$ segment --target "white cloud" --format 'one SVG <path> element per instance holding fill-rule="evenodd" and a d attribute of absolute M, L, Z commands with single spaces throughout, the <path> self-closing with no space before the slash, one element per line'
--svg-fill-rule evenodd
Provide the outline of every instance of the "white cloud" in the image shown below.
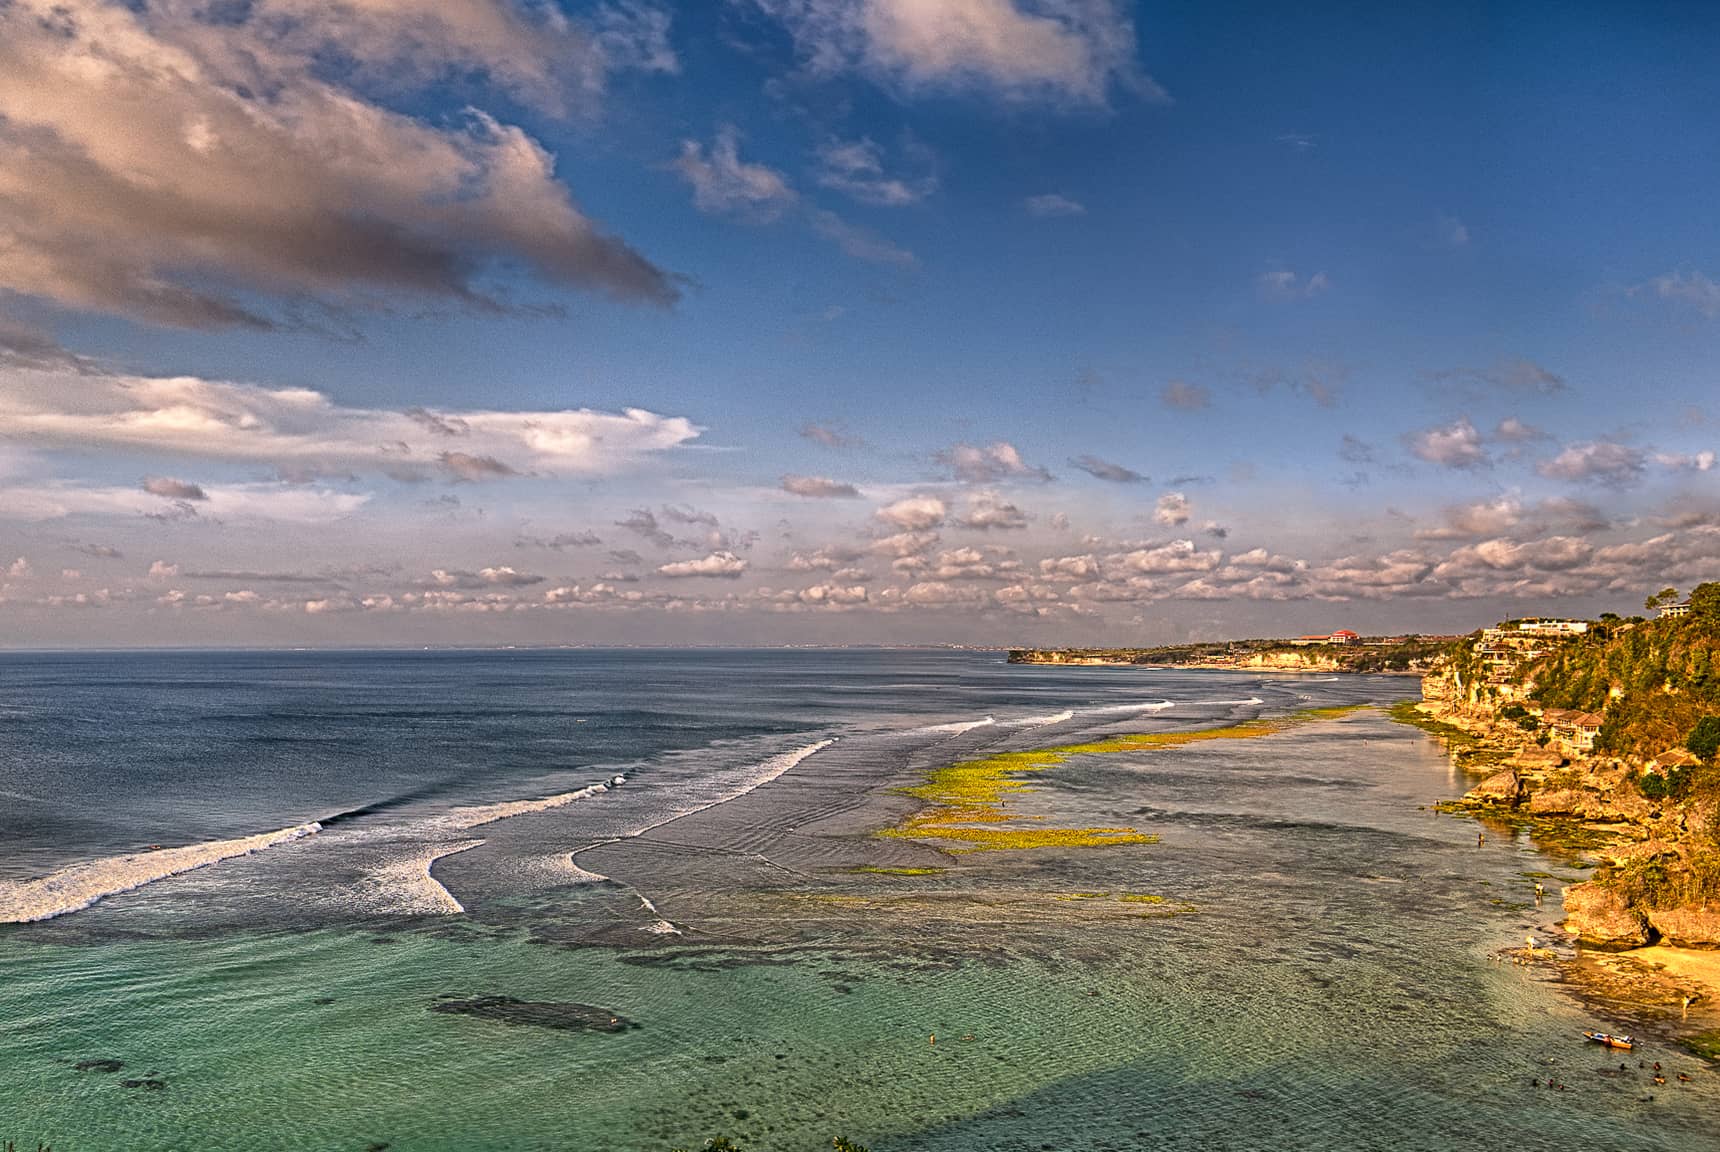
<path fill-rule="evenodd" d="M 1015 530 L 1027 528 L 1029 515 L 1015 505 L 1001 498 L 996 492 L 979 492 L 970 497 L 962 514 L 953 522 L 960 527 L 976 530 Z"/>
<path fill-rule="evenodd" d="M 765 165 L 743 161 L 739 155 L 739 138 L 735 127 L 726 125 L 720 128 L 708 153 L 702 144 L 693 140 L 683 141 L 681 154 L 671 166 L 692 186 L 696 207 L 707 213 L 747 212 L 761 219 L 773 218 L 797 200 L 797 195 L 782 173 Z"/>
<path fill-rule="evenodd" d="M 555 174 L 555 160 L 534 138 L 476 108 L 433 122 L 395 112 L 369 98 L 370 91 L 418 87 L 452 74 L 486 79 L 471 96 L 493 87 L 555 113 L 573 96 L 588 105 L 612 65 L 666 71 L 674 62 L 645 7 L 641 20 L 605 19 L 603 29 L 568 20 L 552 7 L 495 0 L 363 0 L 325 5 L 308 0 L 260 0 L 243 6 L 169 2 L 134 5 L 88 0 L 18 0 L 0 8 L 0 197 L 1 289 L 153 323 L 195 327 L 270 326 L 280 322 L 253 306 L 256 295 L 364 306 L 392 296 L 427 296 L 487 306 L 482 274 L 502 261 L 526 268 L 542 281 L 664 303 L 678 296 L 672 278 L 583 215 Z"/>
<path fill-rule="evenodd" d="M 649 455 L 694 439 L 702 431 L 688 420 L 635 409 L 613 414 L 589 410 L 508 412 L 483 410 L 431 413 L 345 407 L 319 392 L 301 388 L 272 388 L 187 377 L 144 377 L 0 369 L 0 437 L 39 446 L 104 451 L 131 450 L 199 458 L 272 464 L 283 469 L 411 473 L 422 477 L 439 473 L 466 479 L 511 473 L 517 467 L 556 473 L 593 474 L 617 471 Z"/>
<path fill-rule="evenodd" d="M 1000 441 L 983 447 L 964 444 L 958 444 L 939 454 L 939 459 L 950 467 L 956 478 L 965 483 L 992 483 L 1012 479 L 1024 479 L 1045 482 L 1053 478 L 1045 468 L 1027 465 L 1016 446 L 1008 442 Z"/>
<path fill-rule="evenodd" d="M 909 496 L 877 509 L 875 516 L 886 523 L 907 532 L 923 532 L 936 528 L 944 523 L 949 509 L 942 499 L 932 496 Z"/>
<path fill-rule="evenodd" d="M 1467 469 L 1484 466 L 1490 463 L 1482 435 L 1467 417 L 1461 417 L 1450 425 L 1433 427 L 1408 435 L 1407 442 L 1411 453 L 1422 460 L 1448 468 Z"/>
<path fill-rule="evenodd" d="M 1165 99 L 1162 91 L 1135 66 L 1135 28 L 1114 0 L 826 0 L 755 0 L 758 6 L 786 24 L 814 72 L 827 73 L 856 68 L 907 91 L 929 88 L 980 88 L 1015 100 L 1043 96 L 1080 103 L 1103 103 L 1113 85 L 1127 86 L 1151 98 Z"/>
<path fill-rule="evenodd" d="M 817 209 L 808 214 L 813 231 L 832 242 L 848 256 L 864 262 L 897 267 L 911 267 L 918 263 L 913 253 L 864 229 L 850 223 L 829 210 Z"/>
<path fill-rule="evenodd" d="M 1268 269 L 1257 277 L 1256 284 L 1262 294 L 1270 298 L 1284 300 L 1295 300 L 1308 299 L 1325 291 L 1329 286 L 1329 280 L 1325 272 L 1317 272 L 1305 278 L 1299 277 L 1292 269 Z"/>
<path fill-rule="evenodd" d="M 1692 309 L 1709 319 L 1720 318 L 1720 284 L 1698 271 L 1668 273 L 1629 290 L 1632 294 L 1649 293 L 1657 297 Z"/>
<path fill-rule="evenodd" d="M 1602 440 L 1578 443 L 1568 446 L 1552 459 L 1541 463 L 1537 469 L 1543 476 L 1554 479 L 1618 486 L 1628 485 L 1641 477 L 1646 467 L 1646 453 L 1640 449 L 1613 441 Z"/>
<path fill-rule="evenodd" d="M 747 570 L 749 562 L 727 551 L 718 551 L 698 559 L 673 562 L 660 566 L 656 571 L 661 575 L 674 578 L 698 577 L 737 578 Z"/>
<path fill-rule="evenodd" d="M 854 485 L 823 477 L 788 474 L 781 478 L 780 486 L 783 491 L 796 495 L 809 498 L 857 498 L 860 494 Z"/>
<path fill-rule="evenodd" d="M 830 140 L 819 148 L 820 170 L 816 179 L 820 186 L 842 192 L 860 202 L 875 206 L 896 207 L 914 204 L 936 191 L 938 182 L 935 176 L 926 175 L 910 178 L 890 174 L 885 167 L 881 148 L 870 139 L 864 137 L 856 141 Z"/>
<path fill-rule="evenodd" d="M 1098 479 L 1110 482 L 1127 484 L 1146 482 L 1147 477 L 1126 467 L 1092 455 L 1084 455 L 1068 461 L 1072 466 Z"/>
<path fill-rule="evenodd" d="M 1171 492 L 1160 496 L 1155 505 L 1154 518 L 1160 524 L 1173 527 L 1185 524 L 1191 517 L 1191 504 L 1185 494 L 1180 492 Z"/>
<path fill-rule="evenodd" d="M 1057 193 L 1028 196 L 1024 201 L 1024 207 L 1029 215 L 1038 218 L 1059 218 L 1085 215 L 1086 207 L 1078 201 Z"/>
<path fill-rule="evenodd" d="M 206 500 L 197 503 L 181 500 L 167 502 L 138 488 L 45 482 L 27 485 L 0 486 L 0 519 L 43 521 L 76 516 L 146 516 L 171 519 L 205 519 L 215 521 L 272 521 L 308 524 L 327 523 L 347 517 L 362 508 L 371 498 L 368 493 L 350 493 L 324 488 L 263 482 L 206 486 Z"/>

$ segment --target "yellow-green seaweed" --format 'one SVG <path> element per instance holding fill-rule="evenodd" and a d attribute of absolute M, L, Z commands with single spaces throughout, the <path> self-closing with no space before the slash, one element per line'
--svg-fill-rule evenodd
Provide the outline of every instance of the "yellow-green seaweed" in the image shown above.
<path fill-rule="evenodd" d="M 851 869 L 852 872 L 858 873 L 904 877 L 921 877 L 941 874 L 945 869 L 939 867 L 896 867 L 874 866 L 867 865 Z"/>
<path fill-rule="evenodd" d="M 1089 742 L 1027 751 L 997 753 L 980 759 L 957 762 L 932 770 L 923 784 L 903 789 L 905 794 L 927 802 L 928 806 L 880 835 L 895 838 L 952 842 L 964 845 L 947 849 L 952 852 L 1087 847 L 1158 843 L 1160 837 L 1125 827 L 1064 829 L 983 827 L 1022 819 L 1002 810 L 1006 795 L 1031 788 L 1024 776 L 1059 766 L 1071 756 L 1159 750 L 1218 740 L 1260 737 L 1319 720 L 1332 719 L 1369 706 L 1349 705 L 1302 710 L 1279 717 L 1263 718 L 1217 728 L 1190 731 L 1126 734 Z"/>

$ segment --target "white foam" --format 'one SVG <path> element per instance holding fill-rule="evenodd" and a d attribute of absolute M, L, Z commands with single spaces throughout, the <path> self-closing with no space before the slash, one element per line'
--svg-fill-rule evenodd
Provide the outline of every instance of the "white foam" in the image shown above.
<path fill-rule="evenodd" d="M 1059 713 L 1021 718 L 1007 722 L 1009 726 L 1018 727 L 1039 727 L 1064 722 L 1073 718 L 1074 712 L 1070 710 L 1066 710 Z"/>
<path fill-rule="evenodd" d="M 1244 705 L 1257 706 L 1266 703 L 1263 699 L 1256 696 L 1243 700 L 1224 700 L 1202 701 L 1202 704 L 1218 706 L 1219 705 Z"/>
<path fill-rule="evenodd" d="M 454 809 L 442 818 L 443 822 L 455 828 L 465 830 L 511 817 L 553 809 L 607 791 L 611 785 L 599 783 L 576 790 L 538 799 L 511 801 Z"/>
<path fill-rule="evenodd" d="M 1176 706 L 1174 702 L 1167 700 L 1163 701 L 1109 706 L 1085 710 L 1090 714 L 1111 714 L 1145 712 L 1155 712 L 1170 709 Z"/>
<path fill-rule="evenodd" d="M 960 734 L 978 728 L 996 724 L 996 719 L 990 715 L 974 721 L 965 721 L 929 726 L 917 730 L 926 733 L 943 733 Z"/>
<path fill-rule="evenodd" d="M 642 893 L 638 894 L 643 909 L 658 918 L 641 930 L 656 935 L 682 935 L 681 930 L 665 918 L 661 918 L 660 912 L 649 898 Z"/>
<path fill-rule="evenodd" d="M 321 831 L 321 825 L 314 822 L 242 838 L 201 843 L 101 859 L 72 865 L 35 880 L 0 883 L 0 923 L 23 923 L 44 920 L 86 908 L 105 897 L 127 892 L 163 879 L 309 836 Z"/>
<path fill-rule="evenodd" d="M 484 843 L 484 839 L 472 839 L 452 845 L 442 844 L 426 846 L 367 873 L 354 888 L 369 912 L 380 915 L 456 915 L 464 913 L 464 907 L 430 872 L 436 860 L 466 851 Z"/>

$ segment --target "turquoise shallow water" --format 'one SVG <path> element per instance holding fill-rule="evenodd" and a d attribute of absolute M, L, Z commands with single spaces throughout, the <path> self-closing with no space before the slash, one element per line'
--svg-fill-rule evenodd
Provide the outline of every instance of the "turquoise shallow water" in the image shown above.
<path fill-rule="evenodd" d="M 1158 844 L 1074 851 L 946 855 L 869 834 L 906 809 L 891 790 L 926 767 L 999 747 L 1051 746 L 1094 731 L 1169 725 L 1176 710 L 1005 727 L 1011 716 L 1061 715 L 1030 700 L 992 725 L 909 737 L 849 732 L 779 777 L 657 827 L 577 856 L 601 880 L 544 870 L 549 847 L 566 855 L 606 828 L 631 827 L 622 805 L 634 783 L 609 796 L 466 831 L 486 842 L 434 867 L 466 909 L 457 915 L 376 915 L 370 905 L 313 900 L 414 837 L 440 837 L 392 824 L 320 844 L 317 837 L 119 894 L 79 913 L 0 930 L 0 1139 L 79 1149 L 561 1149 L 660 1152 L 728 1134 L 748 1149 L 826 1148 L 843 1133 L 879 1152 L 1128 1148 L 1720 1149 L 1720 1077 L 1649 1034 L 1640 1054 L 1696 1078 L 1662 1088 L 1579 1041 L 1596 1019 L 1552 980 L 1552 971 L 1501 964 L 1489 957 L 1529 933 L 1549 939 L 1558 911 L 1534 906 L 1524 872 L 1582 874 L 1509 837 L 1476 846 L 1473 825 L 1429 811 L 1430 802 L 1465 786 L 1416 730 L 1393 725 L 1377 710 L 1253 740 L 1215 741 L 1172 751 L 1074 757 L 1012 801 L 1012 812 L 1062 826 L 1128 824 L 1161 836 Z M 451 996 L 595 1006 L 635 1027 L 574 1032 L 431 1010 Z M 1285 680 L 1261 687 L 1290 705 L 1389 695 L 1402 684 Z M 1134 685 L 1137 699 L 1262 698 L 1235 677 Z M 672 789 L 639 787 L 629 800 L 653 821 Z M 941 868 L 934 876 L 856 873 L 856 865 Z"/>

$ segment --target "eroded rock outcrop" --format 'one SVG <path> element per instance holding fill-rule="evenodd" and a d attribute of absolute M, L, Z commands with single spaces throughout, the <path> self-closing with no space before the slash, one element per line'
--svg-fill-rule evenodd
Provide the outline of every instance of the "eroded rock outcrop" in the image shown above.
<path fill-rule="evenodd" d="M 1644 946 L 1652 941 L 1654 932 L 1642 914 L 1628 905 L 1618 893 L 1590 881 L 1564 889 L 1565 928 L 1586 945 L 1607 949 L 1623 949 Z"/>
<path fill-rule="evenodd" d="M 1688 947 L 1709 948 L 1720 948 L 1720 905 L 1701 905 L 1649 911 L 1647 915 L 1649 924 L 1660 935 L 1663 943 Z"/>
<path fill-rule="evenodd" d="M 1518 802 L 1522 789 L 1522 784 L 1520 778 L 1515 770 L 1507 768 L 1491 776 L 1465 794 L 1464 800 L 1469 802 L 1514 805 Z"/>

